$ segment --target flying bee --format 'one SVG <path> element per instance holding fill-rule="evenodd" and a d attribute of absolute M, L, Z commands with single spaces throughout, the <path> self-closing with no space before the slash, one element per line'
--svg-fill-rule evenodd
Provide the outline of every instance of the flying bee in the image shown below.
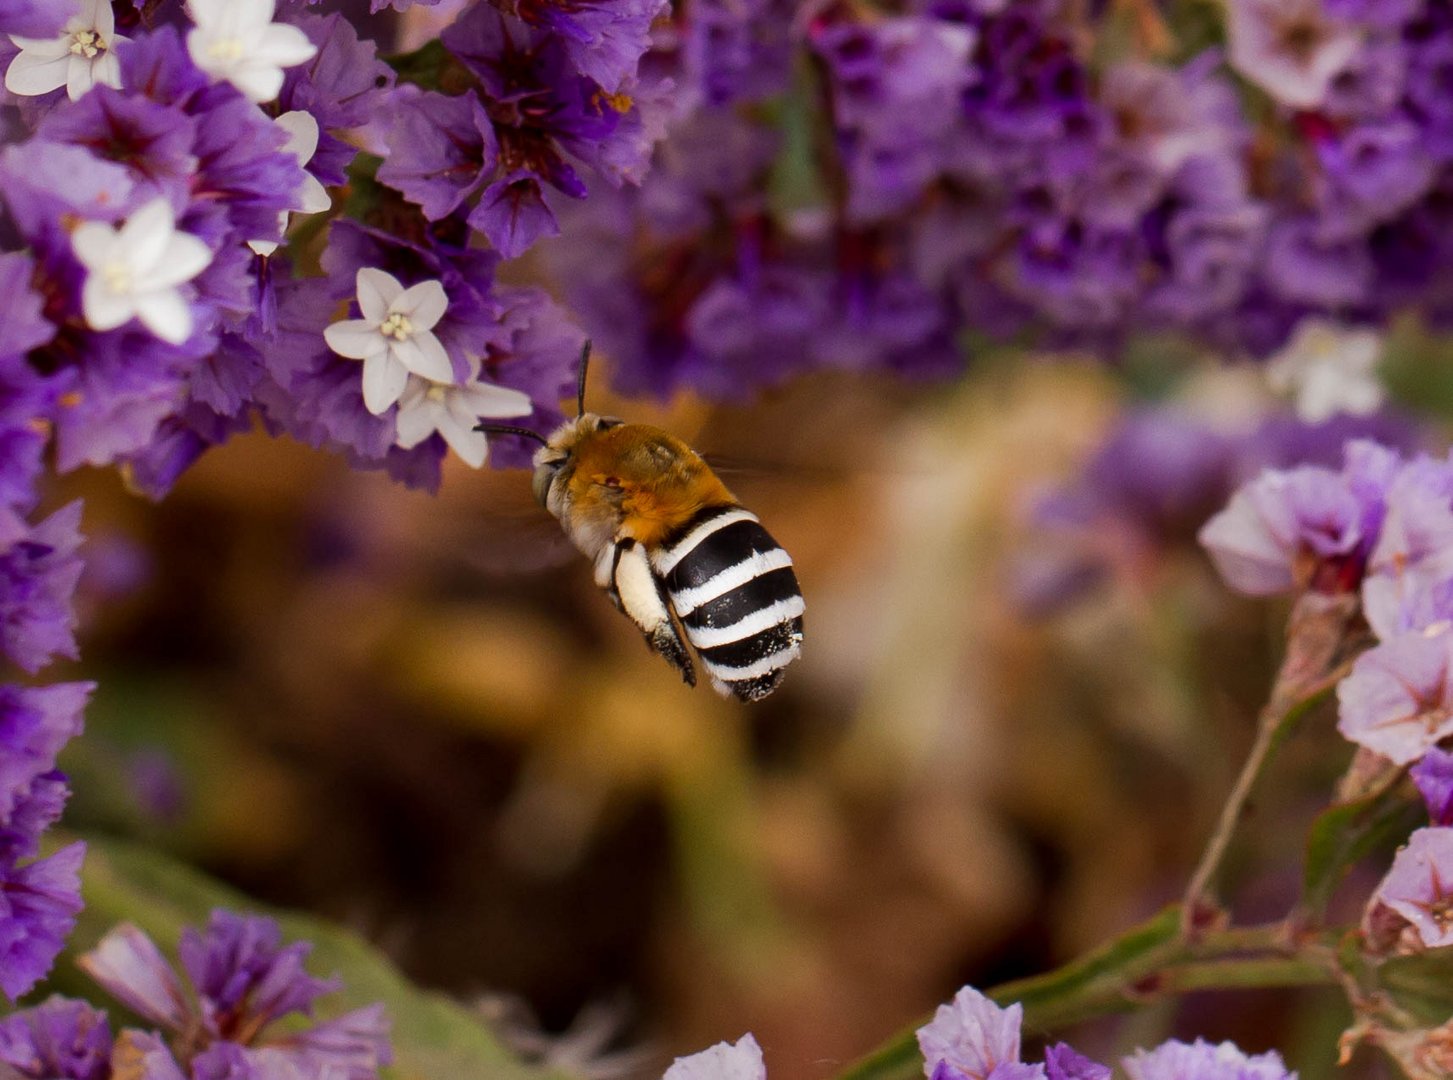
<path fill-rule="evenodd" d="M 576 547 L 594 563 L 594 580 L 645 634 L 648 645 L 679 670 L 687 685 L 696 685 L 696 667 L 682 639 L 684 634 L 717 692 L 746 701 L 762 700 L 780 684 L 786 667 L 800 656 L 805 604 L 788 554 L 738 501 L 699 455 L 679 439 L 659 428 L 585 412 L 584 394 L 590 347 L 587 341 L 580 359 L 576 417 L 561 424 L 548 438 L 526 428 L 484 423 L 476 430 L 527 437 L 543 444 L 533 457 L 532 489 L 537 500 L 555 517 Z"/>

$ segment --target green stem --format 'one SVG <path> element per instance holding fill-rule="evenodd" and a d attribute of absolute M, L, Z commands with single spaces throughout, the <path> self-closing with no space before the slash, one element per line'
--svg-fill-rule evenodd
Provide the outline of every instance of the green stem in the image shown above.
<path fill-rule="evenodd" d="M 1158 998 L 1213 988 L 1280 987 L 1335 984 L 1337 975 L 1328 969 L 1326 942 L 1319 938 L 1293 945 L 1281 925 L 1206 931 L 1189 940 L 1181 937 L 1181 909 L 1174 905 L 1094 951 L 1052 972 L 1003 984 L 987 992 L 989 997 L 1003 1005 L 1018 1002 L 1024 1006 L 1024 1026 L 1032 1032 L 1052 1029 L 1100 1015 L 1131 1010 Z M 908 1080 L 921 1074 L 923 1063 L 914 1036 L 919 1022 L 841 1072 L 839 1080 Z"/>

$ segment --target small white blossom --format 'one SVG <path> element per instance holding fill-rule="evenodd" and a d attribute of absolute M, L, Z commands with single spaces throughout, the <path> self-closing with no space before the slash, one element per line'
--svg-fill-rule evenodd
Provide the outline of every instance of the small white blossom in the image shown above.
<path fill-rule="evenodd" d="M 432 331 L 447 309 L 448 299 L 441 283 L 436 280 L 420 282 L 407 289 L 393 276 L 377 268 L 361 268 L 356 275 L 357 297 L 363 319 L 338 321 L 325 329 L 325 339 L 332 350 L 342 356 L 363 361 L 363 395 L 367 409 L 379 416 L 402 397 L 411 373 L 437 383 L 451 383 L 455 375 L 446 350 Z"/>
<path fill-rule="evenodd" d="M 445 384 L 411 376 L 398 404 L 397 425 L 397 445 L 405 449 L 413 448 L 437 432 L 462 460 L 474 468 L 480 468 L 486 460 L 488 450 L 487 433 L 475 430 L 476 423 L 483 418 L 497 419 L 526 416 L 534 409 L 527 394 L 480 380 L 480 361 L 471 358 L 469 379 L 464 384 Z"/>
<path fill-rule="evenodd" d="M 187 36 L 188 50 L 194 63 L 215 79 L 229 81 L 250 100 L 260 103 L 272 100 L 280 92 L 284 77 L 282 69 L 302 63 L 312 58 L 317 50 L 300 28 L 287 24 L 272 22 L 275 6 L 274 0 L 188 0 L 188 8 L 195 25 Z"/>
<path fill-rule="evenodd" d="M 1328 15 L 1321 0 L 1227 0 L 1229 62 L 1241 75 L 1284 104 L 1299 109 L 1313 109 L 1322 103 L 1333 79 L 1347 67 L 1363 41 L 1358 29 Z"/>
<path fill-rule="evenodd" d="M 690 1056 L 677 1058 L 663 1076 L 662 1080 L 766 1080 L 766 1070 L 761 1049 L 749 1032 L 734 1044 L 723 1042 Z"/>
<path fill-rule="evenodd" d="M 133 213 L 119 229 L 100 222 L 83 222 L 71 234 L 73 252 L 88 272 L 82 290 L 82 311 L 88 325 L 99 332 L 119 327 L 134 317 L 160 339 L 179 345 L 193 333 L 193 313 L 177 287 L 197 276 L 212 260 L 212 251 L 202 240 L 188 233 L 176 231 L 173 211 L 165 199 L 160 197 Z"/>
<path fill-rule="evenodd" d="M 287 140 L 281 149 L 294 155 L 301 166 L 306 166 L 316 151 L 320 129 L 312 114 L 304 110 L 293 110 L 277 116 L 274 122 L 287 134 Z M 294 211 L 311 214 L 328 210 L 331 206 L 331 198 L 322 183 L 313 175 L 305 171 L 303 181 L 294 201 Z M 277 242 L 266 240 L 253 240 L 248 242 L 250 248 L 260 255 L 270 255 L 278 246 Z M 289 215 L 286 211 L 279 214 L 279 230 L 285 232 Z"/>
<path fill-rule="evenodd" d="M 1376 375 L 1383 349 L 1382 335 L 1372 329 L 1351 329 L 1320 318 L 1310 317 L 1301 321 L 1287 345 L 1270 359 L 1267 370 L 1268 379 L 1275 390 L 1292 397 L 1298 417 L 1310 423 L 1318 423 L 1338 414 L 1367 415 L 1377 411 L 1384 401 L 1384 390 Z"/>
<path fill-rule="evenodd" d="M 7 91 L 20 96 L 39 96 L 64 87 L 70 100 L 76 100 L 98 83 L 120 87 L 120 68 L 113 51 L 115 43 L 129 40 L 115 32 L 113 11 L 109 0 L 82 0 L 81 11 L 67 22 L 62 33 L 57 38 L 41 39 L 14 36 L 10 39 L 20 50 L 7 69 L 4 82 Z"/>

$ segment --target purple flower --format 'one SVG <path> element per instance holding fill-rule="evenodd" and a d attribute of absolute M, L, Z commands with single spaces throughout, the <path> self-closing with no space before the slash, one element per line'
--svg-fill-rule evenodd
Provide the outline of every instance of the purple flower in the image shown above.
<path fill-rule="evenodd" d="M 1364 584 L 1364 611 L 1370 625 L 1383 638 L 1405 630 L 1422 629 L 1453 613 L 1453 607 L 1445 611 L 1453 597 L 1445 583 L 1453 576 L 1453 464 L 1420 456 L 1403 467 L 1391 482 L 1386 499 L 1386 512 L 1369 559 L 1368 579 Z"/>
<path fill-rule="evenodd" d="M 663 1080 L 766 1080 L 766 1070 L 761 1050 L 754 1037 L 749 1032 L 733 1044 L 723 1042 L 690 1056 L 677 1058 L 664 1074 Z"/>
<path fill-rule="evenodd" d="M 1363 509 L 1344 475 L 1321 467 L 1304 467 L 1292 470 L 1269 470 L 1235 493 L 1228 506 L 1203 526 L 1198 538 L 1227 582 L 1235 589 L 1253 595 L 1270 595 L 1308 586 L 1328 568 L 1334 572 L 1333 584 L 1340 584 L 1348 568 L 1361 572 L 1355 560 L 1366 538 L 1363 531 Z"/>
<path fill-rule="evenodd" d="M 73 658 L 77 655 L 74 637 L 75 616 L 70 603 L 83 566 L 76 552 L 82 540 L 77 530 L 81 515 L 81 503 L 76 500 L 56 512 L 0 552 L 0 649 L 27 672 L 35 673 L 57 655 Z"/>
<path fill-rule="evenodd" d="M 338 980 L 321 980 L 308 975 L 303 964 L 312 946 L 304 941 L 282 946 L 280 930 L 272 920 L 256 917 L 244 917 L 220 910 L 214 911 L 205 934 L 189 927 L 183 932 L 178 949 L 180 961 L 199 997 L 203 1023 L 212 1036 L 229 1040 L 260 1032 L 272 1021 L 291 1012 L 310 1013 L 315 999 L 340 987 Z"/>
<path fill-rule="evenodd" d="M 1048 1080 L 1110 1080 L 1112 1071 L 1109 1067 L 1093 1061 L 1081 1055 L 1066 1043 L 1059 1043 L 1046 1049 L 1045 1062 Z"/>
<path fill-rule="evenodd" d="M 82 905 L 79 889 L 79 871 L 86 845 L 76 842 L 48 857 L 20 865 L 0 863 L 0 990 L 13 1001 L 37 983 L 49 970 L 72 928 Z"/>
<path fill-rule="evenodd" d="M 386 135 L 390 153 L 378 170 L 377 179 L 419 206 L 425 217 L 433 221 L 447 216 L 481 187 L 496 168 L 498 152 L 493 126 L 478 98 L 473 93 L 454 97 L 430 92 L 407 92 L 413 88 L 404 87 L 395 92 Z"/>
<path fill-rule="evenodd" d="M 1338 728 L 1345 737 L 1380 754 L 1403 766 L 1417 760 L 1442 737 L 1453 733 L 1453 633 L 1446 626 L 1435 631 L 1403 634 L 1385 641 L 1359 656 L 1348 676 L 1338 686 L 1339 713 Z"/>
<path fill-rule="evenodd" d="M 81 731 L 83 710 L 94 685 L 87 683 L 71 683 L 40 687 L 0 686 L 0 827 L 12 823 L 23 800 L 27 798 L 35 781 L 52 771 L 59 750 Z M 33 854 L 33 848 L 23 854 Z"/>
<path fill-rule="evenodd" d="M 1453 943 L 1453 829 L 1436 827 L 1415 830 L 1394 858 L 1393 864 L 1373 895 L 1373 903 L 1387 906 L 1412 924 L 1423 944 L 1431 949 Z"/>
<path fill-rule="evenodd" d="M 40 1004 L 0 1020 L 0 1060 L 17 1070 L 21 1076 L 38 1080 L 110 1080 L 112 1040 L 107 1015 L 84 1002 L 53 996 Z"/>
<path fill-rule="evenodd" d="M 1011 1067 L 1020 1065 L 1020 1028 L 1023 1009 L 1018 1003 L 1002 1009 L 975 989 L 967 986 L 959 991 L 951 1004 L 940 1005 L 930 1023 L 917 1030 L 918 1042 L 925 1061 L 924 1074 L 932 1080 L 1017 1080 L 1017 1072 Z M 1043 1075 L 1043 1068 L 1036 1066 L 1024 1075 Z"/>
<path fill-rule="evenodd" d="M 80 11 L 80 0 L 0 0 L 0 34 L 37 38 L 49 38 L 58 36 L 68 20 Z"/>
<path fill-rule="evenodd" d="M 1129 1080 L 1296 1080 L 1297 1073 L 1287 1070 L 1279 1055 L 1273 1051 L 1258 1055 L 1248 1055 L 1229 1041 L 1213 1045 L 1197 1038 L 1192 1044 L 1171 1040 L 1150 1051 L 1140 1050 L 1122 1061 Z"/>
<path fill-rule="evenodd" d="M 236 1077 L 338 1075 L 346 1080 L 371 1080 L 390 1059 L 386 1019 L 380 1006 L 363 1007 L 326 1022 L 280 1034 L 269 1031 L 274 1021 L 293 1013 L 310 1014 L 316 998 L 338 988 L 338 981 L 311 977 L 302 965 L 312 945 L 302 942 L 283 945 L 277 923 L 263 917 L 245 917 L 217 910 L 205 931 L 184 930 L 179 948 L 180 960 L 195 993 L 195 1007 L 176 973 L 148 936 L 130 924 L 117 927 L 77 962 L 110 993 L 148 1021 L 200 1043 L 193 1065 L 193 1080 Z M 160 1068 L 171 1058 L 167 1055 L 157 1059 Z"/>
<path fill-rule="evenodd" d="M 1427 806 L 1431 826 L 1453 826 L 1453 754 L 1434 745 L 1408 770 Z"/>
<path fill-rule="evenodd" d="M 320 131 L 317 147 L 306 169 L 325 185 L 341 185 L 347 180 L 347 168 L 357 154 L 357 147 L 333 133 L 361 127 L 376 116 L 394 86 L 394 71 L 377 57 L 375 43 L 361 38 L 348 20 L 338 13 L 325 16 L 304 16 L 291 20 L 319 50 L 310 61 L 287 69 L 278 102 L 281 111 L 300 110 L 308 112 L 317 121 Z"/>
<path fill-rule="evenodd" d="M 696 0 L 686 21 L 682 64 L 688 86 L 708 105 L 721 106 L 740 101 L 757 101 L 782 93 L 787 87 L 791 76 L 794 17 L 797 9 L 792 0 Z"/>
<path fill-rule="evenodd" d="M 526 22 L 551 31 L 558 36 L 575 68 L 599 84 L 606 93 L 614 94 L 636 75 L 641 58 L 650 45 L 650 26 L 667 6 L 667 0 L 579 0 L 566 4 L 536 1 L 516 4 L 517 14 Z"/>

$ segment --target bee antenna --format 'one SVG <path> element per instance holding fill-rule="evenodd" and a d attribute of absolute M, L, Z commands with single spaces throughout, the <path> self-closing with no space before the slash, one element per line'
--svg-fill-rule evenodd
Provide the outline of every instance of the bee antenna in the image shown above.
<path fill-rule="evenodd" d="M 584 342 L 579 362 L 577 391 L 578 417 L 585 413 L 585 393 L 587 373 L 591 349 L 591 341 L 588 339 Z"/>
<path fill-rule="evenodd" d="M 523 427 L 482 423 L 476 426 L 473 430 L 495 434 L 510 434 L 529 438 L 537 441 L 542 445 L 548 445 L 548 440 L 535 431 Z"/>

